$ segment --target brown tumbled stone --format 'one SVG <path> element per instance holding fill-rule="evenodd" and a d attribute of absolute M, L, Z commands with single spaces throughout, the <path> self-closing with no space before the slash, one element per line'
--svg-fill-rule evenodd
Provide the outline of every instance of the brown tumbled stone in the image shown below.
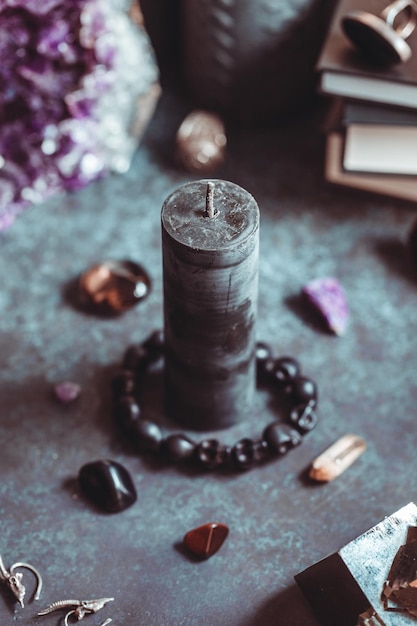
<path fill-rule="evenodd" d="M 200 558 L 206 559 L 215 554 L 221 547 L 228 535 L 229 531 L 228 527 L 226 525 L 219 523 L 207 523 L 188 532 L 185 536 L 183 541 L 186 546 L 192 553 Z"/>
<path fill-rule="evenodd" d="M 224 162 L 227 140 L 225 132 L 225 128 L 221 117 L 214 113 L 202 110 L 194 110 L 183 121 L 177 132 L 176 141 L 176 156 L 177 160 L 187 171 L 194 172 L 210 172 L 214 170 Z"/>
<path fill-rule="evenodd" d="M 106 260 L 101 263 L 94 265 L 86 270 L 80 277 L 78 291 L 79 303 L 95 312 L 119 314 L 137 304 L 147 296 L 151 287 L 151 281 L 149 276 L 142 266 L 134 262 L 126 260 Z"/>

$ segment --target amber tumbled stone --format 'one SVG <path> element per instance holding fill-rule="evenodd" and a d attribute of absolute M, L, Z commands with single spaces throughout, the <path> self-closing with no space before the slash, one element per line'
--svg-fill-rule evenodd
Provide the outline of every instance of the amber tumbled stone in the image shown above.
<path fill-rule="evenodd" d="M 151 287 L 151 280 L 145 269 L 137 263 L 127 260 L 106 260 L 87 269 L 80 277 L 78 287 L 78 300 L 82 306 L 98 313 L 119 314 L 136 305 L 148 295 Z"/>
<path fill-rule="evenodd" d="M 219 523 L 207 523 L 187 532 L 183 540 L 188 550 L 198 557 L 203 559 L 207 559 L 216 553 L 221 547 L 228 535 L 229 531 L 228 527 L 226 525 Z"/>

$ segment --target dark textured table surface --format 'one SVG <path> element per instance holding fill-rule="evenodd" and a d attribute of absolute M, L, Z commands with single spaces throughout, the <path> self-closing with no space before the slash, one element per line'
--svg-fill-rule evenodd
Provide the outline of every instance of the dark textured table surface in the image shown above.
<path fill-rule="evenodd" d="M 43 572 L 44 584 L 41 600 L 15 610 L 4 585 L 0 597 L 1 625 L 59 624 L 59 613 L 36 619 L 36 612 L 51 602 L 68 598 L 115 597 L 114 602 L 84 623 L 100 625 L 110 616 L 116 626 L 292 626 L 312 626 L 316 623 L 292 576 L 338 549 L 416 497 L 414 478 L 417 465 L 415 446 L 417 392 L 416 357 L 417 270 L 411 266 L 404 247 L 410 227 L 417 215 L 412 204 L 328 188 L 322 178 L 323 141 L 319 110 L 275 129 L 231 131 L 227 161 L 217 176 L 241 184 L 257 198 L 261 214 L 260 291 L 257 335 L 270 342 L 277 354 L 293 354 L 320 387 L 319 425 L 296 449 L 278 461 L 239 475 L 196 474 L 134 456 L 123 444 L 112 421 L 110 380 L 127 345 L 143 340 L 151 330 L 162 326 L 162 285 L 160 215 L 162 202 L 172 190 L 192 178 L 172 164 L 172 137 L 186 105 L 165 94 L 127 175 L 107 178 L 76 194 L 54 199 L 23 214 L 9 230 L 0 235 L 0 363 L 1 518 L 0 551 L 7 567 L 18 561 L 27 561 Z M 152 276 L 153 289 L 148 299 L 119 318 L 103 319 L 77 311 L 67 296 L 69 284 L 89 265 L 104 258 L 129 258 L 143 264 Z M 77 474 L 83 463 L 107 457 L 121 462 L 130 471 L 138 491 L 138 502 L 120 514 L 109 515 L 98 512 L 78 493 Z M 351 322 L 345 337 L 331 336 L 300 302 L 300 289 L 308 280 L 325 275 L 335 275 L 345 287 L 351 311 Z M 311 460 L 347 431 L 357 433 L 368 441 L 368 450 L 345 474 L 327 485 L 313 486 L 304 478 Z M 231 533 L 219 553 L 203 563 L 188 558 L 180 546 L 186 531 L 211 520 L 228 524 Z M 274 413 L 260 392 L 251 420 L 220 434 L 227 443 L 259 433 Z M 83 392 L 76 403 L 63 407 L 52 398 L 52 385 L 61 380 L 79 381 Z M 153 410 L 159 413 L 161 389 L 155 388 Z M 31 573 L 23 573 L 29 592 L 34 588 Z"/>

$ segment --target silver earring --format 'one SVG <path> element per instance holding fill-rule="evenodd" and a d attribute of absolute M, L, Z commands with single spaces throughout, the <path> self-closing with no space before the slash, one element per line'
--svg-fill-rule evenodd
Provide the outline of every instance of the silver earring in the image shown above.
<path fill-rule="evenodd" d="M 379 16 L 373 14 L 366 11 L 357 10 L 349 12 L 342 18 L 341 25 L 345 34 L 360 51 L 370 59 L 384 64 L 406 62 L 412 55 L 412 51 L 406 40 L 416 27 L 417 19 L 417 4 L 412 0 L 396 0 L 387 6 Z"/>
<path fill-rule="evenodd" d="M 53 603 L 38 613 L 38 616 L 43 616 L 51 613 L 57 610 L 70 609 L 65 616 L 64 621 L 64 626 L 70 626 L 68 620 L 71 615 L 73 615 L 79 620 L 80 620 L 87 615 L 95 613 L 104 607 L 109 602 L 114 600 L 114 598 L 101 598 L 101 599 L 78 601 L 80 600 L 71 600 L 73 599 L 58 601 Z M 108 619 L 100 626 L 107 626 L 112 620 Z"/>
<path fill-rule="evenodd" d="M 34 596 L 34 600 L 38 600 L 40 596 L 42 588 L 42 579 L 40 574 L 37 569 L 28 563 L 18 562 L 12 565 L 9 570 L 6 569 L 1 556 L 0 557 L 0 580 L 4 582 L 12 592 L 19 603 L 24 607 L 24 598 L 26 590 L 21 581 L 23 576 L 20 572 L 15 573 L 16 568 L 24 568 L 30 570 L 35 576 L 37 580 L 37 588 Z"/>

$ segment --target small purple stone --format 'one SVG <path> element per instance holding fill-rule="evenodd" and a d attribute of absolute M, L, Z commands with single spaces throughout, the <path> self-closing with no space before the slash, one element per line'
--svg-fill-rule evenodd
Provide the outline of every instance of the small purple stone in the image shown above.
<path fill-rule="evenodd" d="M 333 277 L 325 277 L 313 280 L 303 287 L 302 291 L 309 301 L 324 318 L 329 329 L 337 335 L 341 336 L 345 333 L 349 317 L 349 311 L 345 293 L 341 285 L 337 279 Z"/>
<path fill-rule="evenodd" d="M 65 381 L 59 383 L 54 386 L 54 393 L 57 400 L 63 404 L 67 404 L 72 402 L 77 399 L 80 394 L 81 390 L 81 386 L 74 382 L 69 381 Z"/>

